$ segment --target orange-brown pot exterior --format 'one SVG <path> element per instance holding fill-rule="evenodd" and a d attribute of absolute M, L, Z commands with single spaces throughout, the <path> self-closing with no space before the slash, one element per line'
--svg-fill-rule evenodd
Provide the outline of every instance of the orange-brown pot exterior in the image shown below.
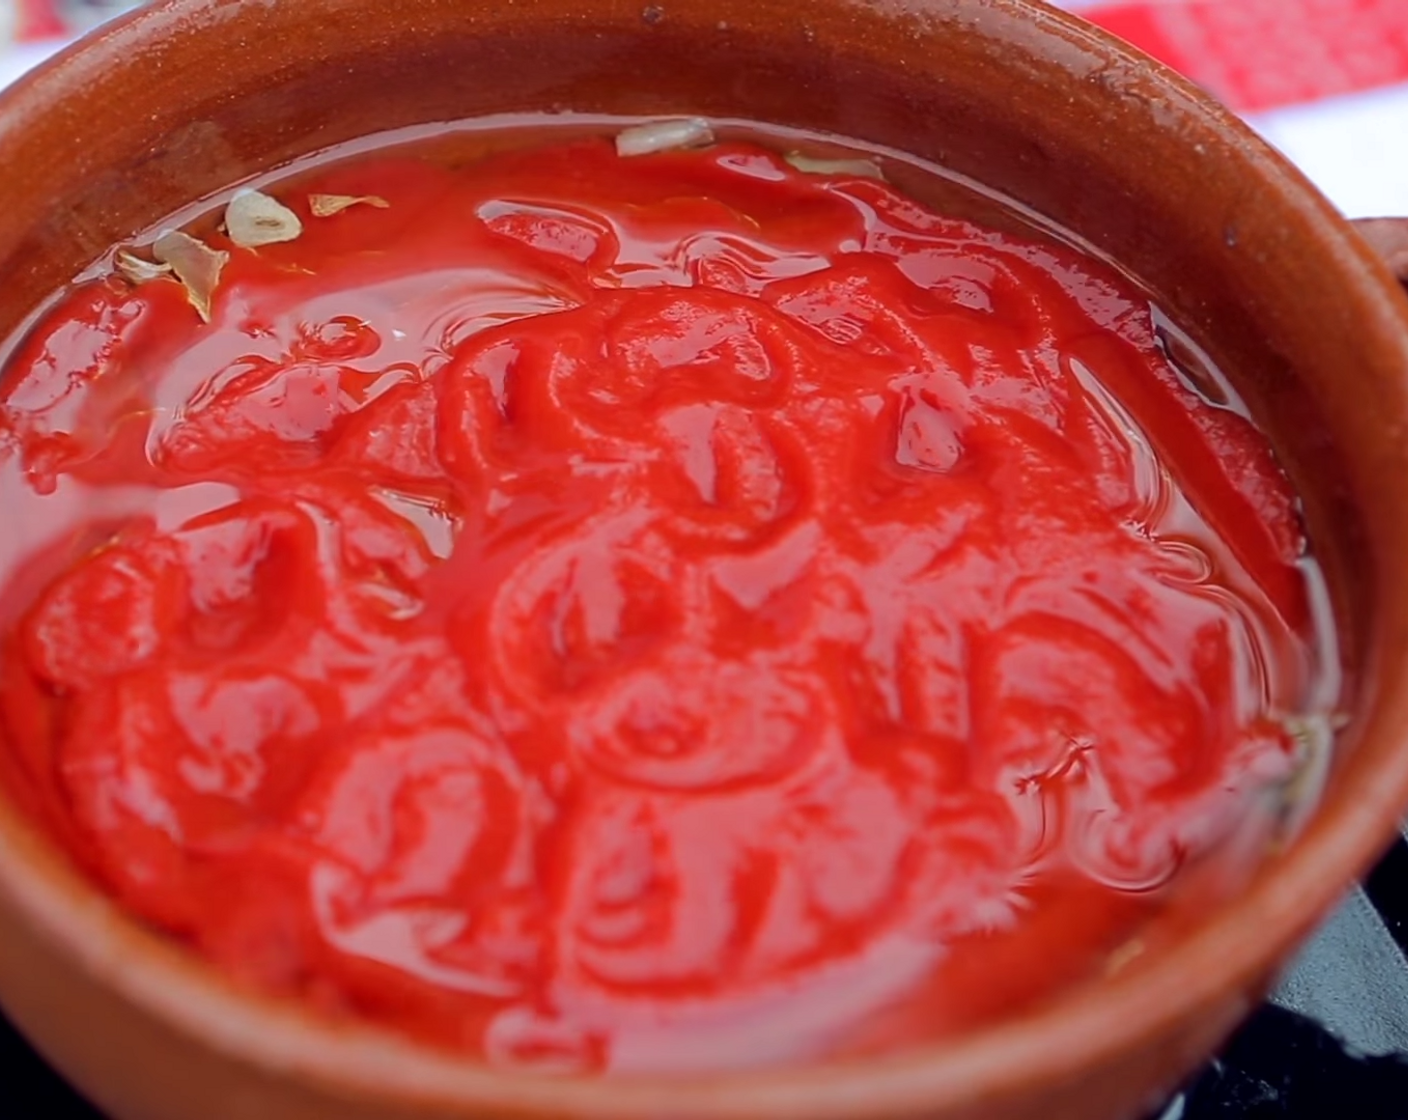
<path fill-rule="evenodd" d="M 442 1058 L 360 1030 L 329 1028 L 232 990 L 110 909 L 6 806 L 0 803 L 0 1001 L 51 1058 L 118 1120 L 421 1120 L 432 1117 L 569 1117 L 575 1120 L 900 1120 L 1134 1120 L 1211 1052 L 1266 989 L 1277 967 L 1385 842 L 1408 801 L 1408 410 L 1408 306 L 1385 267 L 1299 176 L 1194 90 L 1071 19 L 1026 0 L 432 0 L 393 5 L 372 0 L 168 0 L 117 25 L 0 98 L 0 336 L 17 329 L 43 299 L 109 247 L 185 203 L 294 157 L 381 129 L 509 111 L 557 110 L 740 117 L 829 131 L 907 150 L 988 184 L 1076 232 L 1150 284 L 1168 307 L 1224 364 L 1272 437 L 1304 497 L 1308 524 L 1331 582 L 1351 674 L 1353 719 L 1322 812 L 1234 903 L 1199 916 L 1170 947 L 1116 978 L 982 1034 L 879 1061 L 739 1078 L 583 1081 L 518 1078 Z"/>

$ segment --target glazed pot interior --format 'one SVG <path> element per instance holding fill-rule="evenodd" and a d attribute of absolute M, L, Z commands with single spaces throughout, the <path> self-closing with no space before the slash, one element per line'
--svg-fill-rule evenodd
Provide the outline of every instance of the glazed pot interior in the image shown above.
<path fill-rule="evenodd" d="M 0 276 L 0 337 L 11 333 L 102 252 L 186 204 L 300 156 L 388 129 L 502 113 L 563 110 L 620 114 L 706 114 L 823 131 L 903 150 L 985 184 L 1078 236 L 1137 276 L 1224 368 L 1270 435 L 1304 499 L 1309 530 L 1329 579 L 1352 681 L 1354 715 L 1323 811 L 1289 853 L 1270 862 L 1241 901 L 1205 920 L 1174 953 L 1107 991 L 1085 994 L 1087 1026 L 1105 1023 L 1104 1034 L 1060 1042 L 1055 1017 L 1022 1025 L 1028 1056 L 1070 1067 L 1079 1048 L 1132 1046 L 1236 987 L 1255 985 L 1373 855 L 1408 796 L 1407 582 L 1399 574 L 1408 551 L 1408 511 L 1400 503 L 1408 413 L 1408 307 L 1381 266 L 1297 174 L 1189 87 L 1072 20 L 1020 0 L 661 0 L 537 0 L 508 3 L 432 0 L 396 5 L 340 0 L 269 4 L 198 0 L 155 5 L 28 80 L 0 102 Z M 892 1115 L 949 1082 L 994 1093 L 1004 1074 L 993 1043 L 978 1039 L 891 1074 Z M 801 1098 L 758 1115 L 845 1115 L 846 1093 L 817 1080 L 810 1106 Z M 597 1115 L 648 1115 L 641 1106 L 603 1104 Z M 17 836 L 24 825 L 2 811 L 0 833 Z"/>

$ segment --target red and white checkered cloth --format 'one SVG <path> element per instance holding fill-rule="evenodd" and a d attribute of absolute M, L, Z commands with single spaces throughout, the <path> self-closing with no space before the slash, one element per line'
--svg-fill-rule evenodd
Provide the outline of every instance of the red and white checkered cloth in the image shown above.
<path fill-rule="evenodd" d="M 1245 115 L 1268 139 L 1288 153 L 1349 216 L 1408 215 L 1408 0 L 1054 0 L 1055 5 L 1079 12 L 1179 70 Z"/>
<path fill-rule="evenodd" d="M 1408 3 L 1403 0 L 1095 0 L 1058 0 L 1057 5 L 1081 13 L 1189 76 L 1241 112 L 1256 113 L 1408 82 Z"/>

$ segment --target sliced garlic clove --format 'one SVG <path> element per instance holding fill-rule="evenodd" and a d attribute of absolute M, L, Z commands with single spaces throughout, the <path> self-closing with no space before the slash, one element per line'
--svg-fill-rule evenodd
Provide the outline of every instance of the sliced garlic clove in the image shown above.
<path fill-rule="evenodd" d="M 236 193 L 227 206 L 225 213 L 225 227 L 231 241 L 241 248 L 256 248 L 266 245 L 296 240 L 302 233 L 302 223 L 294 212 L 275 199 L 258 191 L 248 190 Z"/>
<path fill-rule="evenodd" d="M 618 155 L 625 157 L 636 156 L 677 149 L 702 146 L 712 143 L 715 138 L 711 127 L 707 121 L 701 118 L 686 119 L 652 122 L 627 128 L 617 135 L 615 144 Z"/>
<path fill-rule="evenodd" d="M 125 250 L 119 250 L 114 257 L 114 268 L 125 279 L 134 285 L 140 285 L 161 277 L 170 275 L 173 270 L 169 263 L 149 261 Z"/>
<path fill-rule="evenodd" d="M 829 159 L 815 158 L 796 151 L 784 155 L 784 161 L 797 170 L 809 174 L 859 177 L 885 181 L 885 176 L 881 167 L 873 160 L 862 158 L 847 158 Z"/>
<path fill-rule="evenodd" d="M 358 196 L 314 193 L 308 196 L 309 208 L 313 216 L 320 218 L 332 217 L 350 208 L 360 205 L 364 205 L 386 210 L 391 205 L 387 200 L 379 196 Z"/>
<path fill-rule="evenodd" d="M 165 232 L 152 244 L 152 252 L 159 262 L 169 265 L 186 290 L 188 300 L 204 321 L 209 322 L 212 299 L 222 271 L 230 256 L 224 251 L 213 250 L 204 243 L 179 230 Z"/>

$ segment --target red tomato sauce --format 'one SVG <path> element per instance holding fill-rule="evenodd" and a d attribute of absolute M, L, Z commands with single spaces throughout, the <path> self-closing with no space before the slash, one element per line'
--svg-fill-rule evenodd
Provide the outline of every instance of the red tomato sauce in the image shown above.
<path fill-rule="evenodd" d="M 970 1026 L 1099 972 L 1192 867 L 1261 812 L 1301 762 L 1285 718 L 1304 709 L 1322 667 L 1295 498 L 1265 440 L 1237 410 L 1205 399 L 1163 355 L 1147 297 L 1112 270 L 1053 240 L 946 218 L 865 176 L 805 174 L 751 142 L 628 158 L 596 138 L 495 154 L 457 168 L 396 152 L 356 158 L 268 188 L 304 219 L 298 240 L 230 254 L 206 325 L 173 280 L 96 279 L 74 287 L 13 351 L 3 383 L 0 433 L 14 518 L 1 608 L 0 713 L 7 786 L 120 904 L 246 983 L 499 1061 L 571 1069 L 673 1069 L 766 1064 Z M 324 219 L 308 213 L 309 192 L 380 197 Z"/>

